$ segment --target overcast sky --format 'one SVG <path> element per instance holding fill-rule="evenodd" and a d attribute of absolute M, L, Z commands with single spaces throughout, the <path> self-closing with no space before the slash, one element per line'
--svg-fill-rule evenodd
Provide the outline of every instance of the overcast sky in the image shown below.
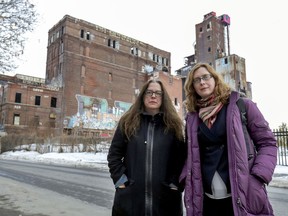
<path fill-rule="evenodd" d="M 253 99 L 257 104 L 272 128 L 277 128 L 283 122 L 288 124 L 288 105 L 287 86 L 288 70 L 286 65 L 288 45 L 287 34 L 287 8 L 284 1 L 280 0 L 268 1 L 252 0 L 203 0 L 199 1 L 191 0 L 179 0 L 175 1 L 159 0 L 107 0 L 103 1 L 81 0 L 51 0 L 47 1 L 33 0 L 36 5 L 41 16 L 39 25 L 29 37 L 21 65 L 15 73 L 45 78 L 47 37 L 49 29 L 67 14 L 77 18 L 82 19 L 157 47 L 171 53 L 171 60 L 172 72 L 178 69 L 184 65 L 184 57 L 194 54 L 193 44 L 196 40 L 195 33 L 195 25 L 203 21 L 203 16 L 213 10 L 217 16 L 228 14 L 231 20 L 230 31 L 230 53 L 245 58 L 246 62 L 247 81 L 252 82 L 252 91 Z"/>

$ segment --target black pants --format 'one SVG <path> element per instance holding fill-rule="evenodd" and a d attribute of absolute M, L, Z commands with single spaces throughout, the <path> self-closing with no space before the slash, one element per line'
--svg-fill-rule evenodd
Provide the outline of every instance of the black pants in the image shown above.
<path fill-rule="evenodd" d="M 230 197 L 223 199 L 212 199 L 205 195 L 204 194 L 203 212 L 203 216 L 232 216 L 234 215 L 233 211 L 232 198 Z"/>

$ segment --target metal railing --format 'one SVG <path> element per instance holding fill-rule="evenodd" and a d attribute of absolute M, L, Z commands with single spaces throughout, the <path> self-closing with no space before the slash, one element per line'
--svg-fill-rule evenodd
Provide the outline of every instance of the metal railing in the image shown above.
<path fill-rule="evenodd" d="M 273 132 L 277 140 L 278 151 L 277 156 L 277 165 L 279 165 L 288 166 L 288 130 L 286 130 L 274 129 Z"/>

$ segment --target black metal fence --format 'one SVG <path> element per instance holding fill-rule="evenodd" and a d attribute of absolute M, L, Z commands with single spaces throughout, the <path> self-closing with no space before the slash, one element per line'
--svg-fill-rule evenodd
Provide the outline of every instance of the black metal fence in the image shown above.
<path fill-rule="evenodd" d="M 283 130 L 275 129 L 277 130 L 273 130 L 273 132 L 277 140 L 278 151 L 277 160 L 277 165 L 279 165 L 288 166 L 288 132 L 287 130 Z"/>

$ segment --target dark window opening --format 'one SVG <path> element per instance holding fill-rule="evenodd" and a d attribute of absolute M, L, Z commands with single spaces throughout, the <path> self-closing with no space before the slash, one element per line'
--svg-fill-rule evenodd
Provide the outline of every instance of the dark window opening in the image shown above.
<path fill-rule="evenodd" d="M 36 105 L 40 106 L 41 102 L 41 96 L 35 96 L 35 105 Z"/>
<path fill-rule="evenodd" d="M 134 47 L 132 48 L 131 49 L 131 54 L 134 55 L 138 55 L 138 48 Z"/>
<path fill-rule="evenodd" d="M 84 30 L 82 28 L 80 35 L 81 38 L 84 38 Z"/>
<path fill-rule="evenodd" d="M 21 98 L 22 94 L 20 93 L 16 93 L 15 98 L 15 103 L 21 103 Z"/>
<path fill-rule="evenodd" d="M 114 49 L 119 49 L 119 42 L 114 40 L 108 39 L 108 46 L 111 47 L 116 48 Z"/>
<path fill-rule="evenodd" d="M 87 32 L 86 35 L 86 39 L 89 40 L 90 40 L 90 32 Z"/>
<path fill-rule="evenodd" d="M 57 106 L 57 98 L 53 97 L 51 97 L 51 102 L 50 107 L 52 107 L 56 108 Z"/>

